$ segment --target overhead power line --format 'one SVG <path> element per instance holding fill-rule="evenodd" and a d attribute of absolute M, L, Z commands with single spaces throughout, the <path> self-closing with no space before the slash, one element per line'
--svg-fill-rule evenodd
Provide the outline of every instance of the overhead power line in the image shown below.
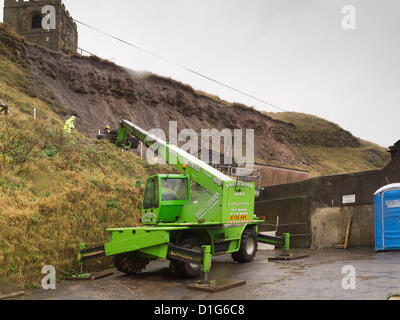
<path fill-rule="evenodd" d="M 281 111 L 285 112 L 288 111 L 267 101 L 259 98 L 242 90 L 240 90 L 231 86 L 194 70 L 176 62 L 161 56 L 155 53 L 141 47 L 130 42 L 124 40 L 108 33 L 97 28 L 75 19 L 73 19 L 75 22 L 93 30 L 108 37 L 120 42 L 136 49 L 154 57 L 171 64 L 180 68 L 188 72 L 208 80 L 233 91 L 255 100 L 268 106 L 272 107 Z"/>

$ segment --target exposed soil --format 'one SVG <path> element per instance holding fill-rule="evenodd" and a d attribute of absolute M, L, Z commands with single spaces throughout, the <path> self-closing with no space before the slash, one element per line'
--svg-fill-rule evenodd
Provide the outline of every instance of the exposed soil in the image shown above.
<path fill-rule="evenodd" d="M 177 121 L 179 130 L 187 128 L 195 130 L 199 133 L 201 129 L 254 129 L 257 146 L 256 154 L 261 160 L 278 159 L 285 163 L 302 163 L 307 161 L 288 147 L 285 132 L 292 124 L 274 120 L 268 116 L 245 106 L 237 104 L 227 105 L 211 98 L 197 93 L 190 87 L 175 81 L 150 74 L 141 74 L 126 70 L 113 64 L 96 58 L 68 57 L 58 54 L 51 53 L 34 46 L 27 49 L 33 72 L 38 86 L 44 85 L 50 89 L 59 102 L 60 108 L 55 108 L 56 112 L 63 116 L 74 114 L 78 117 L 77 128 L 89 136 L 95 136 L 100 129 L 109 124 L 116 127 L 121 119 L 128 119 L 146 129 L 161 128 L 167 133 L 169 121 Z"/>
<path fill-rule="evenodd" d="M 14 42 L 13 46 L 25 64 L 29 64 L 35 83 L 35 95 L 49 103 L 55 112 L 64 119 L 73 114 L 77 116 L 77 129 L 89 136 L 93 137 L 106 125 L 117 127 L 120 119 L 128 119 L 147 130 L 161 128 L 168 134 L 169 121 L 178 121 L 178 131 L 188 128 L 198 132 L 202 129 L 255 129 L 255 154 L 256 162 L 310 169 L 313 161 L 301 145 L 321 145 L 327 147 L 360 147 L 360 142 L 352 134 L 338 127 L 328 132 L 319 132 L 324 127 L 307 130 L 297 129 L 294 123 L 274 119 L 266 114 L 240 104 L 229 103 L 216 97 L 195 91 L 189 86 L 176 81 L 149 73 L 140 73 L 128 70 L 97 57 L 85 57 L 77 55 L 67 55 L 53 52 L 33 44 L 28 44 L 22 40 L 17 41 L 4 31 L 0 36 Z"/>

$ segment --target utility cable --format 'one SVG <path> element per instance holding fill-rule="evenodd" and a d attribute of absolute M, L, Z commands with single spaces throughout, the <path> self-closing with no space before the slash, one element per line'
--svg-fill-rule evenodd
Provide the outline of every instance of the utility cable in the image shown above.
<path fill-rule="evenodd" d="M 203 74 L 185 66 L 163 57 L 159 55 L 132 43 L 124 40 L 117 37 L 85 23 L 75 19 L 73 19 L 75 22 L 93 30 L 115 40 L 125 44 L 136 49 L 154 57 L 166 62 L 174 65 L 186 71 L 208 80 L 233 91 L 255 100 L 259 102 L 279 110 L 284 112 L 288 111 L 267 101 L 259 98 L 244 91 L 235 88 L 229 85 Z"/>

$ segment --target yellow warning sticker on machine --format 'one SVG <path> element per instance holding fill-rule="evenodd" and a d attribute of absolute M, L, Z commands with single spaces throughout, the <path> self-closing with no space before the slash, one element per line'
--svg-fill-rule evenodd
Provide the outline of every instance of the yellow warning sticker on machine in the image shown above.
<path fill-rule="evenodd" d="M 249 220 L 248 215 L 230 215 L 229 217 L 229 221 L 240 221 Z"/>

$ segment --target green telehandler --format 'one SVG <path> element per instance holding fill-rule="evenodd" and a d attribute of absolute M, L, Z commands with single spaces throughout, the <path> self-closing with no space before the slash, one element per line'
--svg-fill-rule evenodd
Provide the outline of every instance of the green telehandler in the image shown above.
<path fill-rule="evenodd" d="M 206 279 L 210 270 L 212 256 L 231 254 L 234 261 L 241 263 L 251 262 L 257 254 L 258 242 L 270 244 L 283 248 L 284 255 L 288 255 L 290 235 L 285 233 L 283 237 L 273 237 L 260 234 L 258 227 L 264 220 L 254 216 L 255 190 L 255 183 L 242 181 L 229 177 L 190 154 L 131 123 L 123 119 L 120 123 L 116 144 L 123 148 L 130 136 L 134 136 L 183 174 L 160 174 L 149 177 L 146 182 L 141 212 L 141 227 L 113 228 L 107 230 L 110 234 L 110 241 L 103 245 L 88 249 L 83 243 L 79 249 L 78 260 L 81 265 L 87 260 L 104 256 L 112 256 L 116 269 L 127 274 L 135 274 L 143 270 L 150 261 L 158 259 L 170 259 L 170 268 L 176 274 L 189 278 L 196 278 L 203 272 Z"/>

